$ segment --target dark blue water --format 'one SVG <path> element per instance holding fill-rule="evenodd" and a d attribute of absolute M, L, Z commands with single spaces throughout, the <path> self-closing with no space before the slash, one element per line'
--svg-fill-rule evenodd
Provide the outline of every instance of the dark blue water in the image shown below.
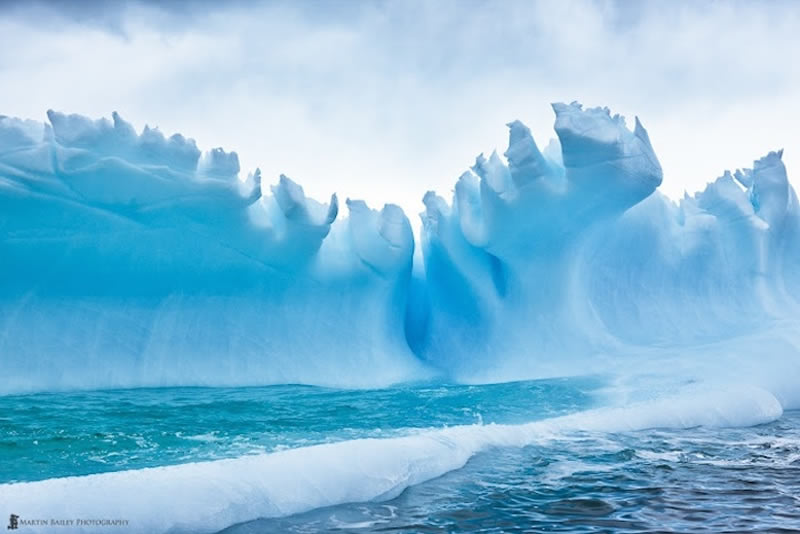
<path fill-rule="evenodd" d="M 446 533 L 457 532 L 506 533 L 539 532 L 800 532 L 800 412 L 789 412 L 776 422 L 751 428 L 665 430 L 603 435 L 579 434 L 541 446 L 489 450 L 474 456 L 464 468 L 406 490 L 402 495 L 388 502 L 347 504 L 280 519 L 254 521 L 228 529 L 225 533 L 400 532 Z"/>

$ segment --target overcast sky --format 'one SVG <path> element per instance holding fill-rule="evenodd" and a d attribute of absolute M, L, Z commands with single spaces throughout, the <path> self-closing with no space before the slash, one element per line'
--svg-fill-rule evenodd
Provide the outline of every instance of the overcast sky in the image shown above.
<path fill-rule="evenodd" d="M 301 183 L 310 194 L 324 201 L 334 190 L 344 197 L 365 198 L 373 207 L 396 201 L 414 218 L 425 190 L 434 189 L 448 197 L 455 181 L 480 152 L 504 151 L 508 142 L 505 123 L 518 118 L 530 126 L 541 148 L 553 137 L 551 102 L 577 100 L 589 106 L 607 106 L 632 120 L 638 114 L 648 131 L 666 174 L 662 190 L 672 197 L 694 191 L 729 168 L 748 166 L 767 151 L 784 147 L 790 178 L 800 175 L 800 2 L 649 2 L 411 0 L 335 2 L 213 2 L 201 0 L 169 3 L 166 9 L 157 2 L 0 2 L 0 114 L 44 120 L 47 108 L 100 118 L 115 110 L 139 128 L 147 124 L 195 138 L 202 149 L 218 146 L 238 151 L 245 171 L 260 166 L 268 183 L 284 173 Z"/>

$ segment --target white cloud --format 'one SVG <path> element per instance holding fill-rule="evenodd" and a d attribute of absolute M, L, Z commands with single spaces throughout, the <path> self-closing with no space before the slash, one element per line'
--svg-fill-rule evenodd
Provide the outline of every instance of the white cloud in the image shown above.
<path fill-rule="evenodd" d="M 648 129 L 665 171 L 664 191 L 675 197 L 684 189 L 695 190 L 727 168 L 744 166 L 770 149 L 784 147 L 790 172 L 800 173 L 799 136 L 800 41 L 795 35 L 800 23 L 800 4 L 776 2 L 615 3 L 611 2 L 485 2 L 452 0 L 439 2 L 307 3 L 237 3 L 219 7 L 207 2 L 174 3 L 169 13 L 149 2 L 112 10 L 109 3 L 97 4 L 98 16 L 54 10 L 44 4 L 7 10 L 0 19 L 0 113 L 40 119 L 48 108 L 100 117 L 116 110 L 140 127 L 147 123 L 195 137 L 201 147 L 221 146 L 238 151 L 245 168 L 260 166 L 268 181 L 282 172 L 298 180 L 312 195 L 323 199 L 333 192 L 366 199 L 373 205 L 397 201 L 413 215 L 421 208 L 419 200 L 427 188 L 446 193 L 478 152 L 506 148 L 505 122 L 518 118 L 529 124 L 541 146 L 552 136 L 550 101 L 578 99 L 588 105 L 605 105 L 630 117 L 638 113 Z"/>

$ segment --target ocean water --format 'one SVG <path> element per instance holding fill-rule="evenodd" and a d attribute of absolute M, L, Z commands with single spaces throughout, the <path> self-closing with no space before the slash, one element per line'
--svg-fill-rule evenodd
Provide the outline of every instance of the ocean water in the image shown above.
<path fill-rule="evenodd" d="M 417 532 L 434 533 L 457 532 L 504 533 L 543 532 L 800 532 L 800 414 L 793 411 L 774 423 L 744 429 L 708 430 L 700 428 L 680 430 L 655 430 L 617 434 L 577 434 L 542 445 L 484 451 L 471 459 L 465 467 L 428 482 L 410 488 L 392 501 L 341 505 L 279 519 L 253 521 L 230 528 L 226 533 L 317 532 Z"/>
<path fill-rule="evenodd" d="M 228 519 L 215 525 L 230 533 L 285 532 L 616 532 L 668 531 L 685 532 L 793 531 L 800 529 L 800 413 L 791 411 L 765 424 L 731 428 L 664 428 L 624 431 L 584 430 L 578 425 L 555 432 L 546 431 L 546 422 L 595 409 L 607 402 L 608 384 L 601 376 L 474 386 L 439 384 L 417 384 L 377 390 L 342 390 L 290 385 L 250 388 L 174 388 L 55 393 L 0 397 L 0 483 L 12 494 L 19 483 L 112 472 L 149 473 L 147 468 L 269 455 L 292 449 L 303 464 L 303 452 L 325 443 L 365 442 L 377 450 L 391 439 L 445 432 L 439 440 L 447 444 L 461 436 L 502 434 L 520 426 L 528 429 L 524 440 L 485 440 L 449 468 L 431 468 L 419 483 L 399 484 L 398 491 L 375 495 L 364 502 L 348 502 L 345 497 L 331 506 L 316 506 L 326 501 L 324 493 L 339 490 L 320 483 L 308 500 L 264 519 L 237 513 L 237 499 L 224 503 Z M 330 456 L 337 469 L 356 474 L 338 479 L 339 484 L 352 484 L 355 492 L 371 483 L 369 471 L 344 457 Z M 165 532 L 171 528 L 169 507 L 160 511 Z M 403 469 L 417 471 L 420 464 L 408 463 Z M 130 517 L 131 528 L 136 531 L 138 517 Z M 226 469 L 236 469 L 237 463 L 222 464 Z M 435 458 L 447 466 L 448 458 Z"/>

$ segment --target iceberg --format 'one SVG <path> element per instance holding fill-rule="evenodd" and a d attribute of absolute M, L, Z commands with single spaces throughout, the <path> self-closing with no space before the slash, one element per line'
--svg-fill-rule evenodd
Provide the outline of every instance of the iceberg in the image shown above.
<path fill-rule="evenodd" d="M 49 111 L 47 125 L 0 115 L 0 372 L 5 378 L 0 393 L 124 387 L 298 383 L 345 387 L 374 387 L 435 377 L 469 383 L 596 373 L 677 373 L 686 380 L 735 378 L 771 392 L 783 408 L 800 406 L 794 386 L 800 377 L 800 207 L 778 151 L 769 153 L 750 168 L 725 173 L 700 192 L 675 202 L 658 192 L 663 174 L 648 134 L 637 117 L 632 131 L 621 116 L 573 103 L 554 105 L 556 138 L 542 151 L 521 121 L 509 123 L 510 143 L 504 154 L 481 155 L 457 180 L 451 200 L 430 192 L 424 194 L 418 244 L 410 221 L 399 206 L 388 204 L 378 211 L 358 199 L 320 203 L 306 196 L 301 185 L 283 175 L 267 189 L 259 169 L 243 177 L 236 153 L 217 149 L 202 153 L 192 139 L 147 127 L 139 134 L 115 112 L 109 122 Z"/>

